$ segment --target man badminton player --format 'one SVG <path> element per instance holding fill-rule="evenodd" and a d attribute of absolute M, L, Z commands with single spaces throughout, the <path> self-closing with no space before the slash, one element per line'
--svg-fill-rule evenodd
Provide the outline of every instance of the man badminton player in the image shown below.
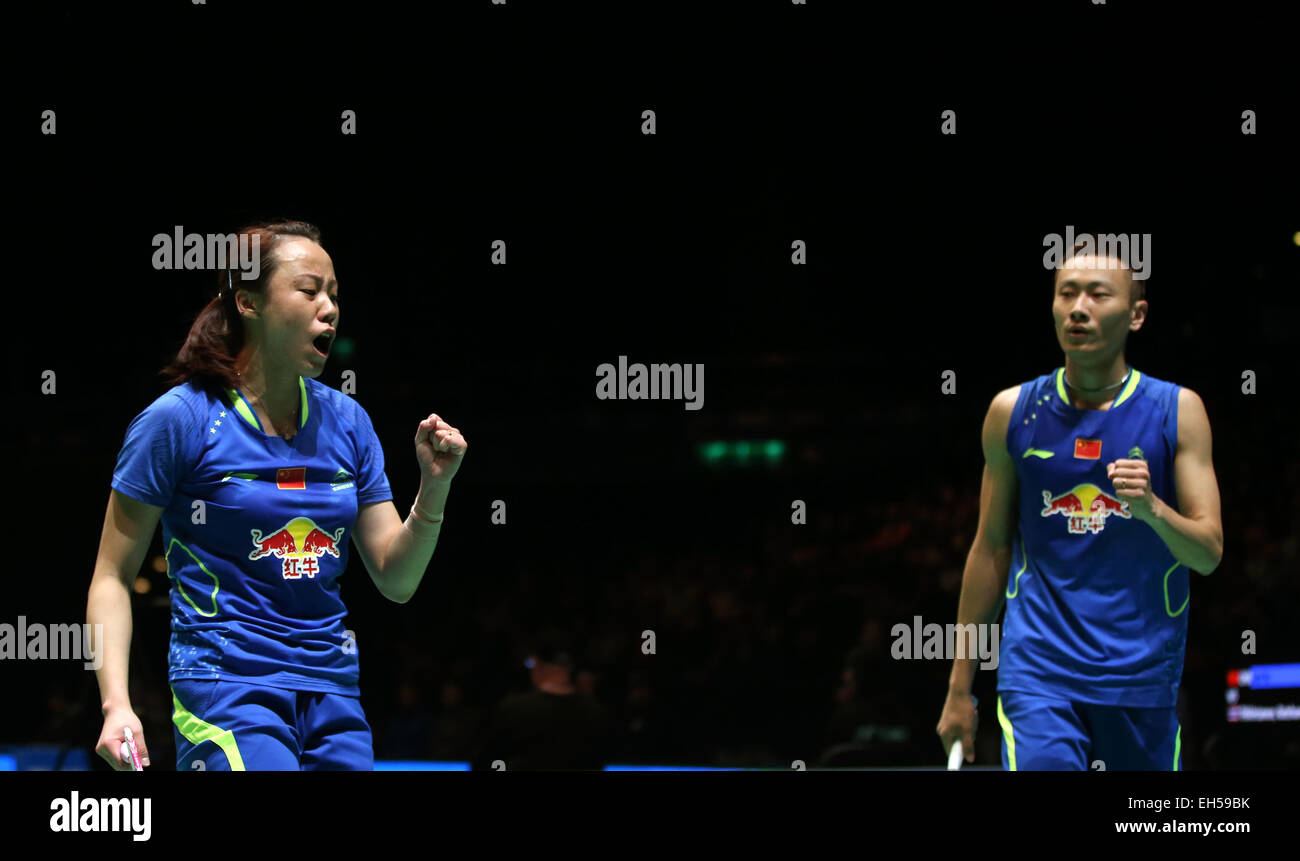
<path fill-rule="evenodd" d="M 1125 340 L 1146 321 L 1145 285 L 1118 258 L 1076 253 L 1055 273 L 1053 315 L 1065 366 L 995 396 L 981 433 L 985 459 L 977 533 L 965 567 L 958 612 L 958 624 L 992 624 L 1007 604 L 999 651 L 996 713 L 1002 733 L 1002 765 L 1009 770 L 1181 770 L 1181 740 L 1175 705 L 1183 668 L 1189 599 L 1188 568 L 1208 576 L 1223 556 L 1220 499 L 1211 457 L 1211 432 L 1204 404 L 1193 391 L 1139 372 L 1125 362 Z M 966 761 L 973 762 L 977 714 L 970 690 L 978 659 L 955 659 L 937 732 L 946 750 L 960 740 Z"/>
<path fill-rule="evenodd" d="M 317 229 L 304 222 L 248 226 L 239 234 L 257 238 L 261 269 L 255 280 L 225 269 L 219 294 L 199 315 L 175 360 L 164 370 L 176 384 L 132 420 L 118 458 L 88 602 L 88 622 L 103 624 L 105 657 L 98 678 L 105 719 L 96 752 L 118 771 L 134 768 L 119 752 L 128 728 L 148 766 L 147 739 L 128 698 L 128 658 L 132 626 L 130 589 L 160 519 L 171 590 L 170 681 L 178 770 L 372 770 L 372 736 L 360 703 L 358 645 L 345 628 L 339 581 L 354 543 L 373 582 L 386 598 L 404 604 L 414 593 L 434 552 L 452 479 L 468 447 L 460 432 L 435 414 L 419 422 L 413 443 L 422 481 L 408 518 L 399 518 L 385 473 L 383 452 L 366 411 L 351 398 L 316 381 L 324 368 L 340 319 L 338 281 Z"/>

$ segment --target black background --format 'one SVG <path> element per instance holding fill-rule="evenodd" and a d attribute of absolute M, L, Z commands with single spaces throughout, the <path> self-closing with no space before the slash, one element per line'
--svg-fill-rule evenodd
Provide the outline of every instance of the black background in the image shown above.
<path fill-rule="evenodd" d="M 1295 732 L 1224 724 L 1223 671 L 1251 663 L 1298 660 L 1286 628 L 1295 599 L 1298 472 L 1291 382 L 1297 305 L 1296 108 L 1245 34 L 1267 34 L 1269 22 L 1217 23 L 1190 12 L 1143 31 L 1123 4 L 1062 6 L 1050 20 L 1028 7 L 848 14 L 772 3 L 692 16 L 684 10 L 509 7 L 400 11 L 170 4 L 157 11 L 65 6 L 20 32 L 44 46 L 14 72 L 7 347 L 11 524 L 4 620 L 82 621 L 114 460 L 128 422 L 163 390 L 157 377 L 213 288 L 205 274 L 153 270 L 151 236 L 162 231 L 229 232 L 257 216 L 287 216 L 319 224 L 340 279 L 342 333 L 357 344 L 346 364 L 332 357 L 320 381 L 335 387 L 349 367 L 383 444 L 398 511 L 410 505 L 417 479 L 411 443 L 417 421 L 434 410 L 462 428 L 472 448 L 455 483 L 436 557 L 415 600 L 401 607 L 379 597 L 354 557 L 343 591 L 362 656 L 363 699 L 383 758 L 402 682 L 415 685 L 422 712 L 435 716 L 440 686 L 454 679 L 479 709 L 524 684 L 517 657 L 538 629 L 557 626 L 578 640 L 605 704 L 621 715 L 631 687 L 649 686 L 660 709 L 658 741 L 620 760 L 776 766 L 823 751 L 844 655 L 876 621 L 951 620 L 978 509 L 980 422 L 994 393 L 1058 366 L 1042 240 L 1064 230 L 1153 234 L 1149 322 L 1128 344 L 1133 366 L 1198 391 L 1212 420 L 1226 542 L 1224 562 L 1208 580 L 1194 576 L 1182 715 L 1187 768 L 1296 766 Z M 99 724 L 94 676 L 74 665 L 6 665 L 0 741 L 93 745 Z M 164 578 L 154 574 L 154 593 L 135 599 L 132 698 L 157 746 L 168 744 Z M 596 400 L 595 367 L 628 360 L 705 364 L 705 409 L 691 413 L 678 402 Z M 948 665 L 931 661 L 875 683 L 913 730 L 912 762 L 933 757 Z M 711 472 L 698 464 L 693 446 L 708 439 L 786 439 L 787 459 L 779 470 Z M 659 656 L 639 654 L 641 630 L 659 630 Z M 809 525 L 789 525 L 791 500 L 808 502 Z M 490 242 L 508 241 L 508 266 L 489 265 Z M 43 109 L 58 111 L 58 136 L 38 134 Z M 940 111 L 957 111 L 958 135 L 938 134 Z M 1242 109 L 1258 112 L 1260 134 L 1240 135 Z M 789 265 L 792 240 L 808 242 L 808 266 Z M 1259 655 L 1240 655 L 1242 630 L 1259 633 Z M 357 111 L 357 136 L 338 134 L 342 110 Z M 509 526 L 490 525 L 494 499 L 507 500 Z M 58 371 L 58 395 L 41 395 L 42 370 Z M 643 109 L 657 111 L 657 135 L 639 133 Z M 997 735 L 985 726 L 982 750 L 996 763 Z M 943 371 L 957 372 L 957 394 L 940 394 Z M 1258 374 L 1258 394 L 1240 393 L 1245 369 Z"/>

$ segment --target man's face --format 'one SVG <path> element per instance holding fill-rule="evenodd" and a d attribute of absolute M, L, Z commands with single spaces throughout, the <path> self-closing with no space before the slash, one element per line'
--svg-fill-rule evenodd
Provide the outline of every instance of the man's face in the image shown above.
<path fill-rule="evenodd" d="M 1139 302 L 1137 308 L 1129 308 L 1132 285 L 1131 271 L 1125 268 L 1115 258 L 1080 256 L 1070 258 L 1056 274 L 1053 314 L 1058 342 L 1065 353 L 1080 356 L 1092 353 L 1109 353 L 1122 348 L 1128 331 L 1138 329 L 1141 323 L 1139 311 L 1145 311 L 1145 302 Z"/>
<path fill-rule="evenodd" d="M 293 237 L 281 240 L 276 250 L 277 266 L 267 286 L 263 305 L 259 310 L 262 347 L 268 355 L 288 363 L 302 377 L 315 378 L 322 372 L 332 343 L 318 338 L 329 329 L 337 329 L 339 317 L 338 286 L 330 257 L 321 246 L 306 238 Z"/>

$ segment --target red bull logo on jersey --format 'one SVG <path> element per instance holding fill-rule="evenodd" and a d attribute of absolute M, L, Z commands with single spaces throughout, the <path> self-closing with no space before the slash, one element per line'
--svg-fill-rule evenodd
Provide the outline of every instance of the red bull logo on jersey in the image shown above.
<path fill-rule="evenodd" d="M 1057 513 L 1067 516 L 1068 532 L 1072 534 L 1098 533 L 1104 529 L 1106 518 L 1113 514 L 1126 519 L 1131 518 L 1128 503 L 1109 495 L 1091 483 L 1078 485 L 1065 493 L 1054 496 L 1047 490 L 1042 490 L 1044 505 L 1040 515 L 1047 517 Z"/>
<path fill-rule="evenodd" d="M 340 558 L 339 545 L 346 528 L 340 527 L 331 535 L 317 526 L 310 518 L 296 517 L 279 529 L 267 535 L 256 529 L 250 530 L 254 549 L 249 555 L 250 561 L 273 555 L 282 561 L 282 575 L 286 579 L 300 579 L 305 575 L 312 580 L 319 571 L 318 558 L 328 553 L 336 558 Z"/>

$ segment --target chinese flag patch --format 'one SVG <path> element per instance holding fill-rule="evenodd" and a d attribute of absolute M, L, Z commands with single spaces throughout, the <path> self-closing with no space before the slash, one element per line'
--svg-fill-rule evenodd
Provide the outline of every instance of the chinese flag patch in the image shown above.
<path fill-rule="evenodd" d="M 1101 440 L 1094 440 L 1080 439 L 1076 438 L 1075 445 L 1074 457 L 1084 459 L 1100 459 L 1102 442 Z"/>
<path fill-rule="evenodd" d="M 276 480 L 278 488 L 283 489 L 305 489 L 305 467 L 295 467 L 291 468 L 281 468 L 277 470 Z"/>

